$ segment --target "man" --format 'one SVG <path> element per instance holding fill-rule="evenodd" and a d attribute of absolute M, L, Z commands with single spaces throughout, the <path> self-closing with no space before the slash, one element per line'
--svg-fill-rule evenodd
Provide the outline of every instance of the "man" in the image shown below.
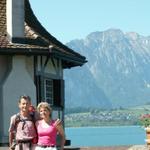
<path fill-rule="evenodd" d="M 19 113 L 12 116 L 10 120 L 9 135 L 9 145 L 10 149 L 21 150 L 33 150 L 34 148 L 34 144 L 36 136 L 37 137 L 35 125 L 35 121 L 39 119 L 39 117 L 37 113 L 30 113 L 31 100 L 29 96 L 28 96 L 25 95 L 20 97 L 18 105 L 20 110 L 20 112 Z M 15 139 L 15 143 L 16 145 L 14 149 L 13 142 Z"/>

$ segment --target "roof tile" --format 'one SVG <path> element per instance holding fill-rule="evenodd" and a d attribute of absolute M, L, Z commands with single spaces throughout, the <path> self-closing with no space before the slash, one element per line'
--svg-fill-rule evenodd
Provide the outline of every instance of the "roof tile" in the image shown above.
<path fill-rule="evenodd" d="M 24 39 L 20 39 L 20 41 L 19 43 L 19 39 L 17 39 L 17 43 L 11 43 L 8 36 L 7 37 L 6 16 L 6 0 L 0 0 L 0 49 L 4 48 L 13 49 L 21 48 L 24 49 L 40 49 L 41 51 L 47 49 L 48 52 L 50 48 L 48 47 L 52 46 L 53 48 L 53 50 L 55 50 L 60 53 L 67 56 L 68 57 L 72 58 L 73 57 L 79 61 L 81 61 L 81 64 L 83 64 L 86 62 L 85 57 L 74 51 L 66 46 L 60 42 L 58 40 L 45 30 L 45 29 L 40 23 L 34 14 L 32 10 L 30 5 L 29 0 L 25 0 L 25 25 L 24 23 L 25 29 L 25 37 Z"/>

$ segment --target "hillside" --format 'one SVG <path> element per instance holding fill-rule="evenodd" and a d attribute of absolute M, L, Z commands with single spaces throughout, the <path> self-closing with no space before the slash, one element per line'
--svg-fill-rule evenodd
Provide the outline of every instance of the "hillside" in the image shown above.
<path fill-rule="evenodd" d="M 66 44 L 71 48 L 74 49 L 82 54 L 87 57 L 88 63 L 79 69 L 79 67 L 65 71 L 64 77 L 66 80 L 65 86 L 66 100 L 66 108 L 82 106 L 87 107 L 108 108 L 108 109 L 121 107 L 125 108 L 134 106 L 143 105 L 150 102 L 150 41 L 150 37 L 145 37 L 133 32 L 128 33 L 124 33 L 118 29 L 111 29 L 101 32 L 94 32 L 89 34 L 85 39 L 77 40 L 73 40 Z"/>

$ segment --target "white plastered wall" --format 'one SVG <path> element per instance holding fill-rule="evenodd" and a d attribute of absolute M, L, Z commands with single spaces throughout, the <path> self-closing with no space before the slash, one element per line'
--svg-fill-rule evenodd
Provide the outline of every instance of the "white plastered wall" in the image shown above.
<path fill-rule="evenodd" d="M 3 102 L 3 110 L 5 110 L 3 116 L 4 119 L 5 117 L 3 124 L 4 122 L 4 135 L 8 136 L 8 130 L 10 118 L 11 115 L 18 112 L 18 99 L 20 95 L 25 94 L 30 96 L 32 100 L 32 103 L 35 104 L 36 102 L 36 89 L 32 75 L 33 74 L 29 72 L 34 70 L 30 68 L 29 66 L 27 70 L 27 67 L 29 64 L 32 66 L 30 67 L 34 66 L 30 64 L 32 62 L 28 61 L 27 62 L 26 56 L 13 56 L 12 61 L 12 69 L 9 75 L 5 81 L 3 85 L 3 98 L 2 96 Z"/>

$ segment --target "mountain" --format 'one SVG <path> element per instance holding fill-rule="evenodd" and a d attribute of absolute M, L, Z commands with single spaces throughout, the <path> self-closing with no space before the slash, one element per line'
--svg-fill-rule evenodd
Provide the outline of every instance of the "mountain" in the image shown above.
<path fill-rule="evenodd" d="M 64 75 L 66 87 L 66 107 L 76 107 L 80 106 L 87 107 L 112 108 L 125 107 L 129 107 L 147 104 L 150 103 L 150 40 L 150 36 L 146 37 L 134 32 L 124 33 L 118 29 L 111 29 L 101 32 L 94 32 L 88 35 L 85 39 L 77 40 L 73 40 L 66 44 L 70 48 L 74 49 L 86 57 L 88 61 L 85 65 L 80 68 L 78 67 L 70 70 L 66 70 Z"/>

